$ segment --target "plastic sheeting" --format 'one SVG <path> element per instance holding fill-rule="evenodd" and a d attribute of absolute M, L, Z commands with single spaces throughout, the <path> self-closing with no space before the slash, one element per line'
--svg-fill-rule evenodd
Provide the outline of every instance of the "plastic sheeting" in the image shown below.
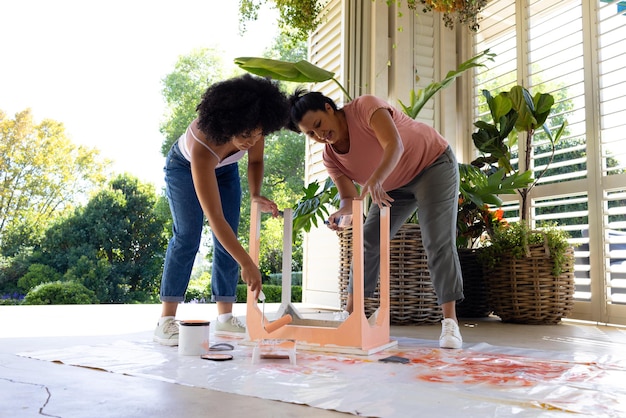
<path fill-rule="evenodd" d="M 292 366 L 288 360 L 262 360 L 257 364 L 252 363 L 253 346 L 241 340 L 220 338 L 211 335 L 211 343 L 226 342 L 235 345 L 232 361 L 206 361 L 197 356 L 180 356 L 175 347 L 164 347 L 149 341 L 119 341 L 108 345 L 82 346 L 53 350 L 19 353 L 20 356 L 109 371 L 220 391 L 350 413 L 361 416 L 393 417 L 424 416 L 503 417 L 558 417 L 579 414 L 600 417 L 626 417 L 626 359 L 612 356 L 599 357 L 586 353 L 551 352 L 492 346 L 488 344 L 465 344 L 463 350 L 445 350 L 437 348 L 437 341 L 398 338 L 398 346 L 370 356 L 343 355 L 298 350 L 296 364 Z M 377 360 L 391 355 L 409 358 L 408 364 L 383 363 Z"/>

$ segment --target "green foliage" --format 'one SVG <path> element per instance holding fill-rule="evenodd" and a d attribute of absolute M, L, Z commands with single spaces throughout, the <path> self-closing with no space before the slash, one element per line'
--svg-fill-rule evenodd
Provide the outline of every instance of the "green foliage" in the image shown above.
<path fill-rule="evenodd" d="M 23 296 L 21 297 L 12 297 L 11 295 L 7 296 L 3 295 L 0 299 L 0 306 L 8 306 L 21 305 L 23 302 Z M 20 296 L 17 294 L 15 294 L 15 296 Z"/>
<path fill-rule="evenodd" d="M 277 59 L 292 62 L 296 62 L 307 57 L 308 50 L 306 41 L 300 41 L 294 42 L 295 38 L 290 34 L 281 33 L 275 38 L 273 43 L 263 54 L 265 58 Z"/>
<path fill-rule="evenodd" d="M 351 100 L 350 96 L 343 86 L 338 80 L 334 78 L 335 74 L 316 66 L 305 60 L 300 60 L 296 62 L 255 57 L 241 57 L 235 58 L 234 62 L 243 69 L 253 74 L 265 77 L 270 77 L 276 80 L 300 83 L 309 82 L 321 82 L 331 80 L 337 84 L 347 98 Z"/>
<path fill-rule="evenodd" d="M 188 287 L 188 288 L 185 294 L 185 303 L 206 303 L 210 302 L 211 298 L 211 291 L 210 286 L 206 288 L 194 287 Z"/>
<path fill-rule="evenodd" d="M 301 136 L 289 131 L 284 130 L 267 136 L 265 142 L 265 172 L 262 185 L 262 194 L 276 202 L 279 208 L 292 207 L 297 200 L 303 186 L 305 154 L 304 140 Z M 266 214 L 262 219 L 262 229 L 259 262 L 262 273 L 267 274 L 282 271 L 282 219 L 273 219 Z M 242 213 L 239 230 L 239 238 L 242 243 L 248 243 L 250 226 L 249 221 L 250 206 L 249 189 L 247 176 L 242 172 Z M 302 254 L 301 237 L 297 233 L 293 238 L 292 270 L 300 270 L 302 265 Z"/>
<path fill-rule="evenodd" d="M 449 71 L 444 79 L 438 82 L 433 82 L 424 88 L 417 91 L 411 89 L 410 96 L 410 103 L 408 106 L 399 101 L 404 113 L 414 119 L 416 118 L 425 104 L 439 91 L 448 87 L 461 75 L 466 71 L 472 68 L 485 66 L 484 61 L 494 61 L 495 53 L 490 53 L 488 49 L 483 52 L 460 64 L 456 70 Z"/>
<path fill-rule="evenodd" d="M 478 22 L 480 19 L 479 14 L 486 5 L 488 0 L 466 0 L 462 1 L 456 0 L 419 0 L 423 13 L 434 11 L 442 14 L 442 19 L 446 28 L 454 29 L 455 23 L 466 25 L 470 31 L 475 32 L 479 31 L 479 26 Z M 411 9 L 417 9 L 418 5 L 418 0 L 407 0 L 408 7 Z M 393 0 L 387 0 L 388 3 Z M 395 1 L 402 2 L 400 0 Z"/>
<path fill-rule="evenodd" d="M 55 281 L 57 282 L 44 283 L 37 286 L 29 291 L 25 298 L 23 303 L 27 305 L 44 305 L 77 304 L 93 304 L 98 303 L 95 293 L 79 283 L 71 281 L 67 282 L 63 281 Z"/>
<path fill-rule="evenodd" d="M 263 285 L 263 292 L 266 297 L 266 303 L 280 303 L 282 294 L 282 287 L 275 285 Z M 300 303 L 302 300 L 302 287 L 298 286 L 292 285 L 291 290 L 291 303 Z M 244 303 L 247 301 L 247 285 L 243 284 L 239 284 L 237 287 L 237 302 Z"/>
<path fill-rule="evenodd" d="M 52 267 L 43 264 L 33 263 L 28 268 L 27 273 L 18 280 L 18 285 L 19 289 L 26 292 L 40 284 L 48 282 L 61 281 L 62 275 Z"/>
<path fill-rule="evenodd" d="M 525 223 L 515 222 L 516 223 L 504 224 L 496 228 L 489 241 L 489 245 L 483 248 L 479 254 L 479 258 L 484 267 L 492 268 L 501 261 L 501 257 L 505 254 L 510 255 L 515 258 L 520 259 L 526 256 L 529 245 L 542 245 L 547 244 L 554 264 L 552 272 L 554 276 L 560 276 L 567 256 L 566 251 L 571 246 L 568 241 L 569 235 L 566 231 L 560 229 L 554 224 L 546 224 L 539 230 L 531 230 Z"/>
<path fill-rule="evenodd" d="M 210 274 L 208 271 L 204 271 L 196 277 L 192 277 L 190 281 L 189 285 L 185 294 L 185 302 L 198 302 L 203 303 L 211 301 L 211 291 Z"/>
<path fill-rule="evenodd" d="M 267 275 L 269 276 L 266 284 L 270 285 L 274 285 L 281 286 L 282 284 L 282 273 L 275 273 Z M 291 285 L 302 285 L 302 277 L 303 275 L 301 271 L 291 271 Z"/>
<path fill-rule="evenodd" d="M 157 294 L 167 242 L 164 229 L 165 221 L 154 210 L 157 200 L 151 185 L 141 183 L 135 178 L 123 175 L 111 181 L 109 187 L 94 195 L 85 207 L 78 208 L 74 213 L 48 229 L 44 241 L 30 259 L 50 266 L 71 278 L 93 288 L 102 303 L 123 303 L 132 301 L 136 297 L 145 298 Z"/>
<path fill-rule="evenodd" d="M 262 77 L 269 77 L 276 80 L 286 81 L 299 83 L 308 82 L 321 82 L 333 79 L 334 73 L 316 66 L 305 60 L 300 60 L 296 62 L 287 62 L 287 61 L 256 57 L 239 57 L 234 60 L 235 64 L 247 71 Z"/>
<path fill-rule="evenodd" d="M 312 226 L 318 227 L 318 221 L 323 223 L 329 215 L 327 204 L 338 207 L 338 192 L 336 187 L 330 178 L 327 178 L 323 186 L 317 182 L 313 182 L 303 189 L 304 194 L 297 203 L 294 209 L 294 221 L 293 230 L 294 238 L 301 229 L 308 233 Z"/>
<path fill-rule="evenodd" d="M 17 284 L 18 280 L 25 274 L 26 274 L 31 263 L 29 259 L 31 253 L 21 252 L 14 257 L 5 257 L 0 255 L 0 295 L 5 295 L 24 294 L 23 290 L 20 290 Z"/>
<path fill-rule="evenodd" d="M 562 136 L 566 125 L 566 120 L 553 131 L 547 126 L 546 121 L 553 109 L 554 99 L 552 95 L 545 93 L 536 93 L 533 97 L 528 90 L 521 86 L 513 86 L 509 92 L 502 92 L 493 97 L 489 91 L 483 89 L 483 94 L 486 99 L 492 121 L 478 121 L 474 124 L 479 130 L 472 135 L 473 143 L 483 155 L 471 163 L 483 169 L 491 175 L 506 176 L 513 174 L 524 180 L 528 180 L 532 177 L 531 162 L 535 133 L 537 128 L 542 128 L 545 136 L 549 141 L 551 155 L 546 163 L 544 170 L 525 186 L 516 188 L 522 200 L 522 206 L 520 212 L 522 222 L 528 222 L 528 197 L 530 192 L 547 170 L 554 156 L 556 145 Z M 525 140 L 520 144 L 524 158 L 517 169 L 513 167 L 511 149 L 517 145 L 517 137 L 521 132 L 525 133 Z"/>
<path fill-rule="evenodd" d="M 493 234 L 493 229 L 502 219 L 502 211 L 491 211 L 488 206 L 501 207 L 502 201 L 498 195 L 503 194 L 515 194 L 518 188 L 526 187 L 532 180 L 530 172 L 522 173 L 513 173 L 507 177 L 506 170 L 502 168 L 488 175 L 486 171 L 481 170 L 474 165 L 459 163 L 460 181 L 460 192 L 457 216 L 457 248 L 473 248 L 485 232 L 489 235 Z"/>
<path fill-rule="evenodd" d="M 5 255 L 11 256 L 17 254 L 21 248 L 35 246 L 42 237 L 46 227 L 63 214 L 72 209 L 73 205 L 85 197 L 92 189 L 101 185 L 105 180 L 104 171 L 108 162 L 100 162 L 97 150 L 74 145 L 67 137 L 62 123 L 49 119 L 44 120 L 39 124 L 34 123 L 30 108 L 15 115 L 15 120 L 8 119 L 0 110 L 0 171 L 2 175 L 2 187 L 0 187 L 0 251 Z"/>
<path fill-rule="evenodd" d="M 258 13 L 262 5 L 269 3 L 278 10 L 279 14 L 278 25 L 284 35 L 289 35 L 293 38 L 294 42 L 302 42 L 306 40 L 310 32 L 316 29 L 321 22 L 322 18 L 321 12 L 324 6 L 328 2 L 325 0 L 239 0 L 240 30 L 245 31 L 247 22 L 258 19 Z"/>
<path fill-rule="evenodd" d="M 291 289 L 291 302 L 294 303 L 298 303 L 302 302 L 302 286 L 294 285 L 293 285 Z"/>
<path fill-rule="evenodd" d="M 322 12 L 329 0 L 239 0 L 239 16 L 240 30 L 245 32 L 247 23 L 258 19 L 258 14 L 262 5 L 268 4 L 276 8 L 279 13 L 278 25 L 283 34 L 288 34 L 298 41 L 305 41 L 311 33 L 323 22 L 324 16 Z M 471 31 L 476 32 L 479 28 L 479 14 L 486 5 L 488 0 L 467 0 L 461 2 L 457 0 L 407 0 L 408 8 L 414 10 L 418 9 L 418 4 L 424 14 L 430 11 L 439 12 L 446 27 L 453 29 L 456 23 L 466 25 Z M 401 5 L 402 0 L 384 0 L 389 5 L 396 4 Z"/>
<path fill-rule="evenodd" d="M 198 287 L 189 287 L 184 298 L 186 303 L 209 303 L 211 300 L 211 291 L 210 284 L 204 288 Z M 267 303 L 281 303 L 282 289 L 280 285 L 264 284 L 263 289 Z M 245 303 L 247 300 L 247 284 L 238 284 L 236 291 L 236 299 L 238 303 Z M 302 301 L 302 285 L 292 285 L 291 290 L 291 303 L 298 303 Z"/>
<path fill-rule="evenodd" d="M 264 277 L 268 277 L 272 273 L 282 271 L 283 251 L 283 222 L 282 218 L 275 218 L 269 217 L 263 221 L 263 232 L 260 236 L 260 253 L 264 255 L 259 259 L 259 268 Z"/>
<path fill-rule="evenodd" d="M 114 289 L 110 289 L 110 284 L 108 280 L 112 272 L 112 266 L 106 259 L 81 255 L 77 261 L 70 264 L 71 266 L 63 276 L 65 281 L 74 281 L 83 285 L 94 292 L 99 301 L 112 301 L 111 292 L 115 293 Z"/>
<path fill-rule="evenodd" d="M 461 195 L 465 200 L 473 202 L 478 206 L 490 205 L 501 206 L 502 202 L 498 195 L 501 194 L 514 194 L 518 188 L 526 186 L 531 180 L 530 173 L 515 173 L 509 176 L 505 176 L 505 169 L 503 168 L 488 176 L 476 166 L 469 164 L 459 164 L 460 180 L 461 178 L 460 191 Z"/>
<path fill-rule="evenodd" d="M 245 303 L 247 300 L 247 288 L 248 288 L 246 284 L 239 284 L 237 285 L 236 294 L 236 301 L 240 303 Z"/>

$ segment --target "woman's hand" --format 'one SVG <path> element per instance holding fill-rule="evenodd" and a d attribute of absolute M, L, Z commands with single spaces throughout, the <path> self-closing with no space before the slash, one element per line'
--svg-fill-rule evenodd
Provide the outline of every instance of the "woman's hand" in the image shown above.
<path fill-rule="evenodd" d="M 391 207 L 391 203 L 395 200 L 389 196 L 385 191 L 382 186 L 382 184 L 374 179 L 370 178 L 366 183 L 363 188 L 360 197 L 362 199 L 366 197 L 368 193 L 371 195 L 372 203 L 377 204 L 380 208 L 387 207 Z"/>
<path fill-rule="evenodd" d="M 253 263 L 245 266 L 241 265 L 241 275 L 243 280 L 250 288 L 253 293 L 255 300 L 258 299 L 259 294 L 262 288 L 261 274 L 257 266 Z"/>
<path fill-rule="evenodd" d="M 336 231 L 340 231 L 344 229 L 344 227 L 351 224 L 352 208 L 350 207 L 345 207 L 330 215 L 328 219 L 325 223 L 329 229 Z M 348 219 L 344 217 L 350 217 L 350 221 L 348 225 L 344 225 L 340 223 L 341 218 Z"/>
<path fill-rule="evenodd" d="M 275 217 L 279 216 L 279 211 L 276 203 L 263 196 L 256 196 L 251 199 L 258 204 L 262 212 L 267 213 L 272 213 L 272 216 Z"/>

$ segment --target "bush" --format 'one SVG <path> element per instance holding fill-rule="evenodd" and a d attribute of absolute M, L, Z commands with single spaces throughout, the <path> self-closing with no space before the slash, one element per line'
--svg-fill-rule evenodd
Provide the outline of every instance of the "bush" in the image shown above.
<path fill-rule="evenodd" d="M 269 278 L 266 284 L 282 286 L 282 273 L 273 273 L 268 275 Z M 291 282 L 292 286 L 302 286 L 302 280 L 303 272 L 291 272 Z"/>
<path fill-rule="evenodd" d="M 30 290 L 43 283 L 53 282 L 61 280 L 62 276 L 56 269 L 47 265 L 38 263 L 29 265 L 27 273 L 20 278 L 17 283 L 20 289 L 27 292 Z"/>
<path fill-rule="evenodd" d="M 185 302 L 188 303 L 192 302 L 205 303 L 209 303 L 211 300 L 211 289 L 210 284 L 204 289 L 197 287 L 189 287 L 185 295 Z M 263 284 L 263 291 L 266 297 L 266 302 L 271 303 L 281 303 L 282 286 Z M 245 303 L 247 300 L 247 284 L 238 284 L 236 292 L 236 301 L 239 303 Z M 292 286 L 291 289 L 292 298 L 291 302 L 296 303 L 302 301 L 302 286 Z"/>
<path fill-rule="evenodd" d="M 54 281 L 56 282 L 44 283 L 39 285 L 29 291 L 24 300 L 24 304 L 31 305 L 45 305 L 68 304 L 93 304 L 98 303 L 95 293 L 81 284 L 73 281 Z"/>
<path fill-rule="evenodd" d="M 266 303 L 281 303 L 282 288 L 281 286 L 271 285 L 263 285 L 263 291 L 266 297 Z M 302 301 L 302 286 L 291 286 L 291 303 L 297 303 Z M 247 285 L 241 284 L 237 286 L 237 302 L 243 303 L 247 301 Z"/>
<path fill-rule="evenodd" d="M 189 287 L 185 294 L 185 303 L 193 302 L 202 303 L 207 303 L 211 301 L 211 290 L 210 285 L 205 288 L 195 287 Z"/>

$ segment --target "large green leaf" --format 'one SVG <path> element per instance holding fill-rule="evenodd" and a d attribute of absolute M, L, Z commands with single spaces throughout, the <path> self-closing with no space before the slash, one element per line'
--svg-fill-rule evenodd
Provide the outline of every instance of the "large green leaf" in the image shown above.
<path fill-rule="evenodd" d="M 461 75 L 466 71 L 472 68 L 485 66 L 481 60 L 484 59 L 494 61 L 495 54 L 489 52 L 489 48 L 483 52 L 460 64 L 456 70 L 452 70 L 447 73 L 445 78 L 439 82 L 432 82 L 423 89 L 416 91 L 412 90 L 410 93 L 410 103 L 408 106 L 400 101 L 398 101 L 405 114 L 415 119 L 424 106 L 438 91 L 447 87 Z"/>
<path fill-rule="evenodd" d="M 309 232 L 312 226 L 318 227 L 318 221 L 323 222 L 329 216 L 329 212 L 326 206 L 329 205 L 333 206 L 333 201 L 337 194 L 337 189 L 331 179 L 327 178 L 323 186 L 318 182 L 313 182 L 303 189 L 304 194 L 296 204 L 294 208 L 293 227 L 293 234 L 292 239 L 294 240 L 300 230 L 304 230 L 305 232 Z"/>
<path fill-rule="evenodd" d="M 513 87 L 510 92 L 501 94 L 509 97 L 515 110 L 520 113 L 516 125 L 517 131 L 534 131 L 545 123 L 549 115 L 554 104 L 554 98 L 551 94 L 545 93 L 538 93 L 533 97 L 527 89 L 519 85 Z"/>
<path fill-rule="evenodd" d="M 531 172 L 520 173 L 516 172 L 510 175 L 506 175 L 506 169 L 502 168 L 490 175 L 470 164 L 459 164 L 460 180 L 460 190 L 463 195 L 474 203 L 479 207 L 487 204 L 500 207 L 503 201 L 497 196 L 503 194 L 515 194 L 518 189 L 526 187 L 533 181 Z"/>
<path fill-rule="evenodd" d="M 247 71 L 254 74 L 265 77 L 270 77 L 277 80 L 295 82 L 321 82 L 333 79 L 334 73 L 328 71 L 316 66 L 305 60 L 302 60 L 295 63 L 291 62 L 255 57 L 239 57 L 234 60 L 235 64 Z"/>
<path fill-rule="evenodd" d="M 334 77 L 334 73 L 323 69 L 305 60 L 301 60 L 297 62 L 292 62 L 256 57 L 239 57 L 234 60 L 235 64 L 241 68 L 253 74 L 278 80 L 283 81 L 305 83 L 322 82 L 332 80 L 342 91 L 349 101 L 351 97 L 342 84 L 337 81 Z"/>

